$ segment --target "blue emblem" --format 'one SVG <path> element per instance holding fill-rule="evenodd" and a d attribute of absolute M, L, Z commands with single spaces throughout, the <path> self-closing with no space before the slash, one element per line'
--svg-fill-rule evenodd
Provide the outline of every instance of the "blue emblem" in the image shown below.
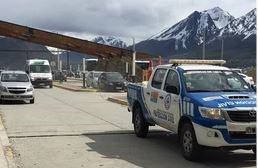
<path fill-rule="evenodd" d="M 166 96 L 164 100 L 164 105 L 166 110 L 169 110 L 171 103 L 171 95 L 170 94 L 166 95 Z"/>

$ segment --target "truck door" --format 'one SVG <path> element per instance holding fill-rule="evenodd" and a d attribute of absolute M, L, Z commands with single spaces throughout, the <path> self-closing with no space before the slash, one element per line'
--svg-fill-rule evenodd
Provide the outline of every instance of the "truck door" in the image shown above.
<path fill-rule="evenodd" d="M 164 86 L 160 94 L 161 103 L 159 103 L 159 110 L 161 114 L 163 117 L 163 121 L 162 125 L 166 128 L 173 131 L 176 131 L 176 126 L 180 117 L 180 111 L 179 107 L 180 97 L 180 88 L 179 77 L 178 73 L 174 70 L 170 69 L 168 73 L 167 74 L 165 81 Z"/>
<path fill-rule="evenodd" d="M 153 118 L 157 123 L 157 118 L 155 115 L 155 114 L 158 109 L 159 99 L 160 93 L 166 72 L 167 72 L 167 69 L 163 68 L 159 68 L 158 70 L 157 68 L 153 76 L 151 81 L 149 82 L 147 87 L 144 93 L 146 104 L 150 112 L 153 117 Z"/>

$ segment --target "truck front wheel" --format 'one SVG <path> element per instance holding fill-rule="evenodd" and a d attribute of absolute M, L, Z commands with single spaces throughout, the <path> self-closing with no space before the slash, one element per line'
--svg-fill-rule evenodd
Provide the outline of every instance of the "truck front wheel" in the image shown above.
<path fill-rule="evenodd" d="M 143 116 L 141 108 L 140 109 L 139 107 L 135 109 L 134 114 L 135 115 L 133 121 L 134 127 L 134 131 L 136 135 L 137 136 L 143 138 L 145 138 L 146 137 L 149 130 L 149 126 L 144 117 Z"/>
<path fill-rule="evenodd" d="M 199 159 L 199 156 L 201 152 L 200 147 L 197 142 L 194 130 L 191 124 L 187 123 L 185 123 L 182 128 L 180 132 L 180 142 L 181 148 L 184 158 L 191 161 L 195 161 Z"/>

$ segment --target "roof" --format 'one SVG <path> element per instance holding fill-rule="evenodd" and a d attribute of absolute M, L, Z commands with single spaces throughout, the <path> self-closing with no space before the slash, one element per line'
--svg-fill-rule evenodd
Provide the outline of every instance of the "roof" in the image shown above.
<path fill-rule="evenodd" d="M 222 66 L 208 65 L 202 65 L 202 64 L 200 65 L 196 64 L 192 65 L 190 64 L 186 64 L 188 65 L 183 65 L 177 66 L 184 70 L 229 70 L 231 69 Z"/>
<path fill-rule="evenodd" d="M 229 68 L 221 66 L 210 65 L 202 64 L 184 64 L 176 66 L 184 70 L 230 70 Z M 165 65 L 160 65 L 157 67 L 161 67 L 168 68 L 173 67 L 172 64 L 167 64 Z"/>
<path fill-rule="evenodd" d="M 26 72 L 22 71 L 2 71 L 1 73 L 3 74 L 8 73 L 8 74 L 12 73 L 21 74 L 26 74 Z"/>

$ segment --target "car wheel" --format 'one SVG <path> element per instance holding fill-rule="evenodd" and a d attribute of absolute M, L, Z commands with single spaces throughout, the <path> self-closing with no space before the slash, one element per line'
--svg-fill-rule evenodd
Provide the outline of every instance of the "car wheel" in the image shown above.
<path fill-rule="evenodd" d="M 187 123 L 185 123 L 182 128 L 180 132 L 180 142 L 182 153 L 185 158 L 186 159 L 192 161 L 197 161 L 199 158 L 201 152 L 200 147 L 196 139 L 196 136 L 193 128 L 191 124 Z"/>
<path fill-rule="evenodd" d="M 252 148 L 253 153 L 256 155 L 256 146 Z"/>
<path fill-rule="evenodd" d="M 136 135 L 137 136 L 143 138 L 145 138 L 146 137 L 149 130 L 149 126 L 144 117 L 142 113 L 142 111 L 140 107 L 139 107 L 135 109 L 134 114 L 133 121 L 134 127 L 134 131 Z"/>
<path fill-rule="evenodd" d="M 53 85 L 52 84 L 48 87 L 53 88 Z"/>
<path fill-rule="evenodd" d="M 30 99 L 30 104 L 34 104 L 34 97 L 31 101 Z"/>

